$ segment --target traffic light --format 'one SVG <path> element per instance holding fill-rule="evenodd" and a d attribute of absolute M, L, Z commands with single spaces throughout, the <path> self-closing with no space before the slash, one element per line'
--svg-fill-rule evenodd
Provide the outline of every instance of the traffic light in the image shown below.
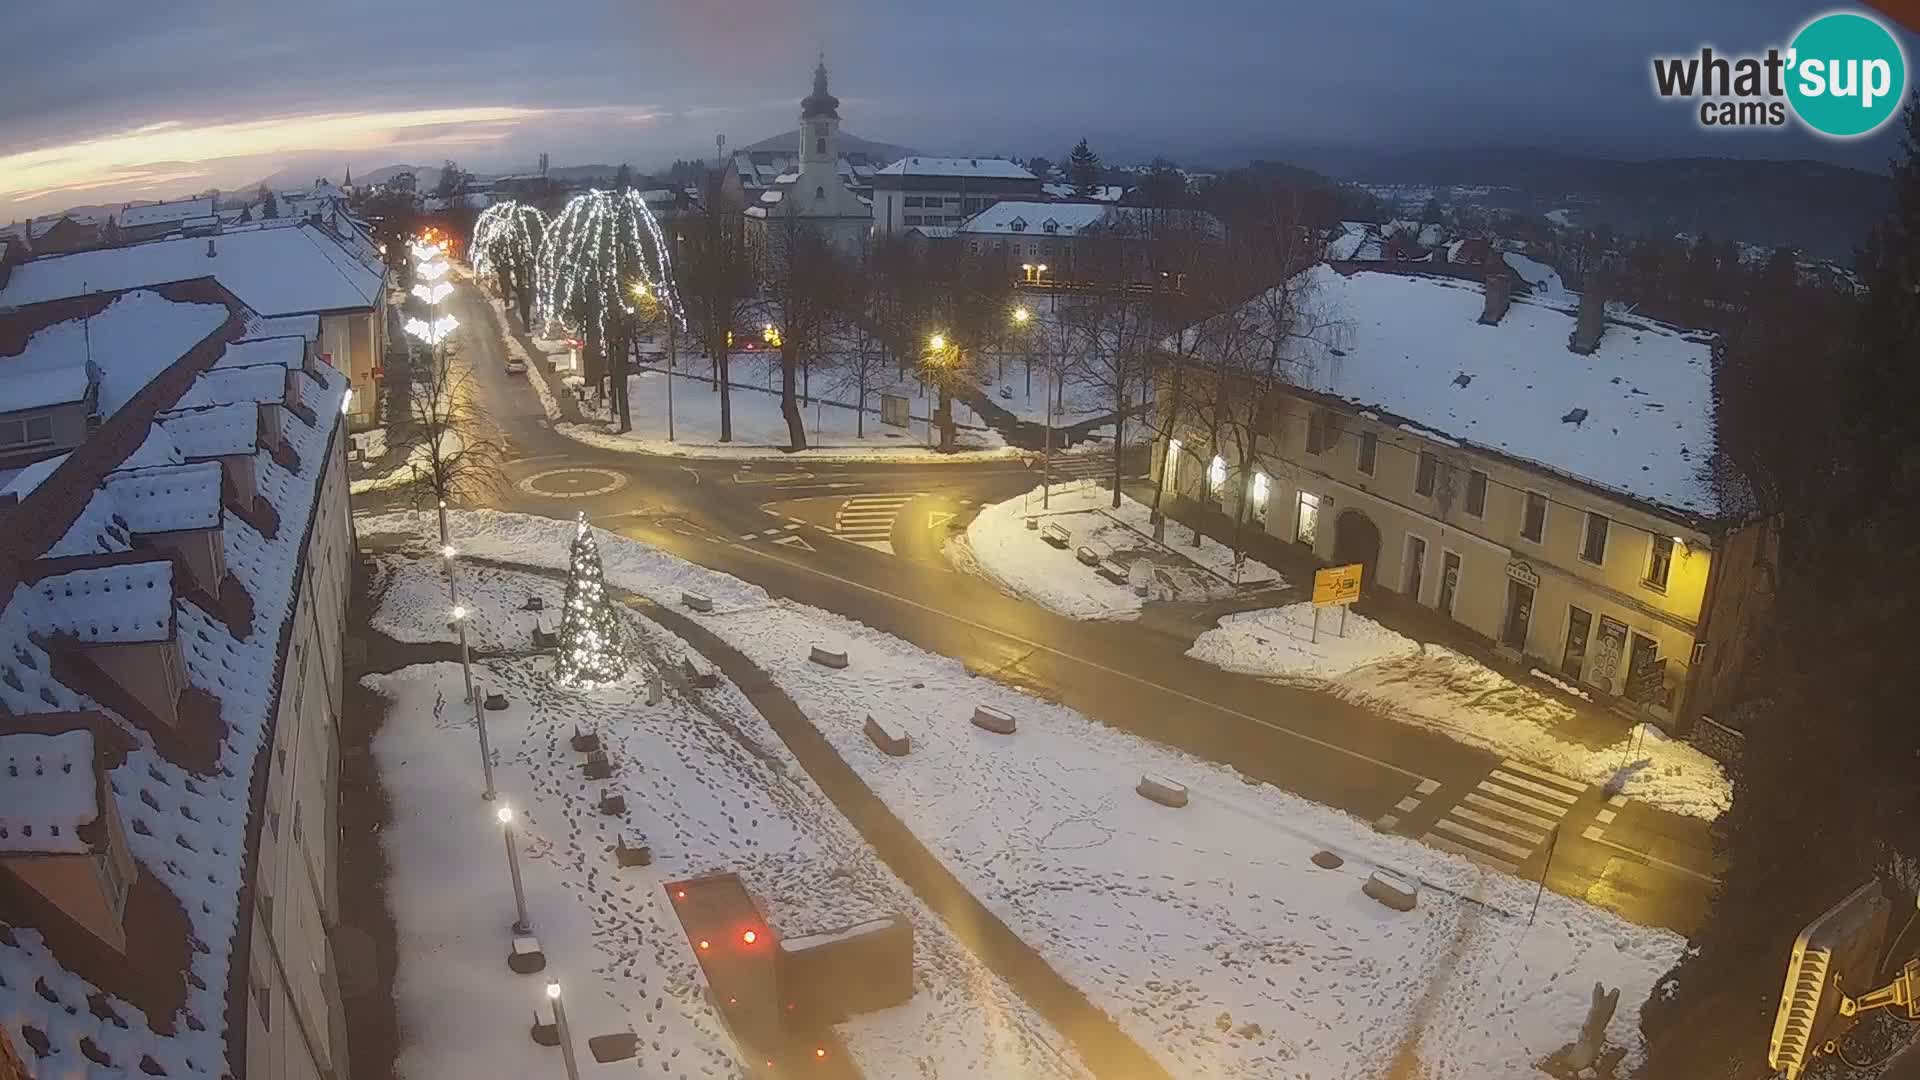
<path fill-rule="evenodd" d="M 1769 1047 L 1769 1064 L 1788 1080 L 1795 1080 L 1815 1056 L 1829 1049 L 1854 1024 L 1857 1013 L 1850 998 L 1875 990 L 1892 906 L 1878 882 L 1871 880 L 1808 924 L 1794 943 Z"/>

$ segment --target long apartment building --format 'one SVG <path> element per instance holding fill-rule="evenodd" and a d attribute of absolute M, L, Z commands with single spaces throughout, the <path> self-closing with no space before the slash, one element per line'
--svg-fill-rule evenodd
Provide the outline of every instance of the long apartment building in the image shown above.
<path fill-rule="evenodd" d="M 1737 702 L 1745 638 L 1768 606 L 1771 533 L 1730 504 L 1726 484 L 1714 483 L 1711 339 L 1638 318 L 1607 315 L 1592 296 L 1578 309 L 1513 296 L 1510 284 L 1320 265 L 1295 280 L 1302 336 L 1284 345 L 1284 383 L 1260 406 L 1248 381 L 1221 389 L 1194 363 L 1173 436 L 1155 449 L 1155 469 L 1176 495 L 1238 515 L 1244 500 L 1249 526 L 1331 564 L 1362 563 L 1366 581 L 1428 607 L 1594 699 L 1680 728 Z M 1276 306 L 1258 299 L 1221 318 L 1255 350 L 1271 348 L 1272 336 L 1252 333 Z"/>
<path fill-rule="evenodd" d="M 345 1032 L 332 937 L 339 920 L 336 807 L 344 625 L 353 550 L 343 449 L 349 378 L 325 359 L 328 312 L 364 317 L 369 300 L 345 280 L 379 270 L 343 264 L 296 225 L 186 254 L 154 251 L 176 240 L 87 254 L 87 266 L 15 267 L 0 300 L 0 408 L 33 404 L 0 417 L 7 455 L 0 457 L 0 1056 L 38 1077 L 342 1078 L 347 1075 Z M 333 280 L 306 269 L 321 258 Z"/>

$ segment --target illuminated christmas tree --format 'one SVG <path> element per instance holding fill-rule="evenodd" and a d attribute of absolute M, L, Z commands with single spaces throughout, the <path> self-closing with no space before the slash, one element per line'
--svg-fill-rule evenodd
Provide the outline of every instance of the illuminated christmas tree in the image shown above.
<path fill-rule="evenodd" d="M 559 683 L 587 687 L 619 679 L 627 670 L 619 616 L 606 592 L 600 556 L 584 512 L 578 516 L 576 534 L 571 547 L 570 571 L 561 620 L 556 672 Z"/>

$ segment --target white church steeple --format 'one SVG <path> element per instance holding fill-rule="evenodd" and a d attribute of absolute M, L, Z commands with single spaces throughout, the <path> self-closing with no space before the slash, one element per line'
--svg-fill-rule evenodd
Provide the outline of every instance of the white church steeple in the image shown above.
<path fill-rule="evenodd" d="M 831 170 L 838 160 L 838 132 L 840 119 L 837 110 L 839 100 L 828 90 L 828 76 L 822 55 L 814 73 L 812 93 L 802 101 L 800 121 L 800 161 L 803 166 L 819 163 L 827 164 Z"/>

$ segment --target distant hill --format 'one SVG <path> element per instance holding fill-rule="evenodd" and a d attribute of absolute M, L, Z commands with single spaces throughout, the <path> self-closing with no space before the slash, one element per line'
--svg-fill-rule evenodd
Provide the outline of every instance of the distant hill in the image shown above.
<path fill-rule="evenodd" d="M 863 153 L 874 159 L 887 163 L 919 153 L 911 148 L 882 142 L 864 139 L 843 130 L 839 135 L 839 148 L 844 153 Z M 743 147 L 737 147 L 730 150 L 759 151 L 777 151 L 792 154 L 798 153 L 800 134 L 797 128 Z"/>
<path fill-rule="evenodd" d="M 1820 257 L 1846 261 L 1891 204 L 1890 178 L 1858 169 L 1816 161 L 1699 157 L 1640 160 L 1609 160 L 1521 150 L 1448 150 L 1404 153 L 1353 151 L 1303 152 L 1288 159 L 1360 185 L 1377 196 L 1416 211 L 1429 198 L 1521 213 L 1548 215 L 1581 227 L 1609 226 L 1619 233 L 1709 234 L 1765 247 L 1792 247 Z"/>

